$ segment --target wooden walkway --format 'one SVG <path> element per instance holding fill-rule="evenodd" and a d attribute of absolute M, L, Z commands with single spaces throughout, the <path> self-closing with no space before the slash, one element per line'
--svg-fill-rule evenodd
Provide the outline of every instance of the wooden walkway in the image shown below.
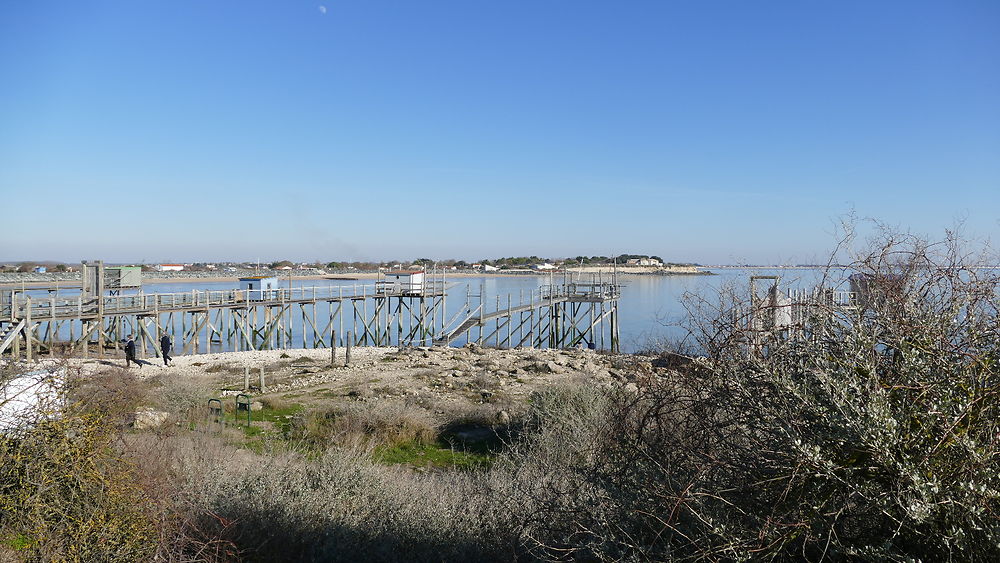
<path fill-rule="evenodd" d="M 0 305 L 0 319 L 9 320 L 19 319 L 50 320 L 81 319 L 125 315 L 144 316 L 165 313 L 194 312 L 222 308 L 281 307 L 292 304 L 303 304 L 319 302 L 338 302 L 376 298 L 415 296 L 410 292 L 405 294 L 392 292 L 375 285 L 353 285 L 349 286 L 327 286 L 265 290 L 209 290 L 178 293 L 162 293 L 104 296 L 99 298 L 71 297 L 32 297 L 22 294 L 15 297 L 11 303 L 5 302 Z M 424 297 L 438 297 L 444 294 L 444 286 L 429 285 L 420 295 Z"/>
<path fill-rule="evenodd" d="M 548 285 L 516 296 L 497 297 L 495 310 L 487 311 L 483 284 L 474 305 L 470 289 L 451 321 L 446 319 L 448 294 L 446 281 L 431 280 L 415 285 L 382 282 L 293 288 L 243 290 L 194 290 L 186 292 L 90 296 L 80 293 L 42 295 L 12 291 L 0 294 L 0 354 L 5 346 L 17 358 L 23 347 L 24 357 L 30 359 L 43 348 L 50 356 L 58 346 L 70 353 L 81 352 L 86 358 L 89 346 L 96 345 L 99 355 L 108 347 L 117 348 L 127 334 L 134 335 L 143 355 L 149 350 L 155 354 L 161 336 L 168 333 L 175 341 L 175 349 L 185 354 L 215 349 L 238 350 L 285 348 L 300 340 L 302 348 L 352 345 L 448 345 L 461 338 L 497 346 L 564 347 L 583 341 L 618 348 L 617 304 L 621 288 L 615 283 L 568 283 Z"/>

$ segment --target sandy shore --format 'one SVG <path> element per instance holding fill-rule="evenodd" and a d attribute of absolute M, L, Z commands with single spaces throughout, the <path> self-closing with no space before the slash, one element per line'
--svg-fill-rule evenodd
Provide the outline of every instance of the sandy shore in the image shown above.
<path fill-rule="evenodd" d="M 31 369 L 65 367 L 71 375 L 130 374 L 159 388 L 188 385 L 197 387 L 203 400 L 208 397 L 230 397 L 243 392 L 244 375 L 249 367 L 251 394 L 255 399 L 272 398 L 307 406 L 328 406 L 334 403 L 367 402 L 401 402 L 419 404 L 434 416 L 446 411 L 467 409 L 487 404 L 498 409 L 523 409 L 533 392 L 555 385 L 574 383 L 600 386 L 631 383 L 639 373 L 652 373 L 651 358 L 628 355 L 607 355 L 588 350 L 521 349 L 501 350 L 467 345 L 460 348 L 436 347 L 420 348 L 353 347 L 351 365 L 344 366 L 345 349 L 337 349 L 337 361 L 332 363 L 329 349 L 299 349 L 214 353 L 174 357 L 171 366 L 164 366 L 161 360 L 151 355 L 141 360 L 142 367 L 125 368 L 123 355 L 111 352 L 104 358 L 43 359 L 30 365 Z M 265 375 L 266 393 L 256 390 L 262 369 Z"/>
<path fill-rule="evenodd" d="M 220 363 L 229 366 L 250 367 L 253 373 L 261 367 L 272 366 L 284 356 L 296 359 L 307 358 L 316 362 L 330 362 L 330 349 L 291 349 L 287 350 L 274 350 L 225 352 L 206 354 L 174 355 L 170 366 L 164 366 L 162 360 L 149 352 L 145 358 L 140 358 L 143 367 L 129 367 L 140 379 L 161 375 L 202 377 L 207 375 L 206 368 Z M 95 358 L 41 359 L 37 364 L 41 369 L 58 365 L 66 365 L 72 369 L 79 369 L 82 375 L 87 375 L 102 371 L 110 367 L 125 368 L 124 352 L 115 353 L 109 350 L 103 359 Z M 352 363 L 367 363 L 376 360 L 397 349 L 384 347 L 353 347 L 352 352 Z M 344 359 L 345 349 L 338 349 L 340 361 Z"/>

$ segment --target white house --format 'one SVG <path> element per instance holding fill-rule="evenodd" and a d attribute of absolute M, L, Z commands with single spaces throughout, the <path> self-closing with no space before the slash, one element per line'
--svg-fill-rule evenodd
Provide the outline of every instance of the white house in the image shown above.
<path fill-rule="evenodd" d="M 557 266 L 546 262 L 547 263 L 537 264 L 532 267 L 537 270 L 542 270 L 544 271 L 557 269 Z"/>
<path fill-rule="evenodd" d="M 182 264 L 160 264 L 156 266 L 157 271 L 163 272 L 168 271 L 183 271 L 186 267 Z"/>
<path fill-rule="evenodd" d="M 656 259 L 650 258 L 638 258 L 636 259 L 631 259 L 627 260 L 626 265 L 631 266 L 662 266 L 662 262 Z"/>

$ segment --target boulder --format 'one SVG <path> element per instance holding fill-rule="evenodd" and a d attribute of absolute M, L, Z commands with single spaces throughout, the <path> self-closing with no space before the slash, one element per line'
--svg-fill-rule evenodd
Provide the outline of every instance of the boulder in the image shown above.
<path fill-rule="evenodd" d="M 139 430 L 156 428 L 162 426 L 170 417 L 170 413 L 159 411 L 154 411 L 150 409 L 143 409 L 135 413 L 135 418 L 133 422 L 133 427 Z"/>

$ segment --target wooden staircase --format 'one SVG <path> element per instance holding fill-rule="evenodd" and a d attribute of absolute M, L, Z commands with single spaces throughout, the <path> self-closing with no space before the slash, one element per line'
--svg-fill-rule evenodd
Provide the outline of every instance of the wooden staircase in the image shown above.
<path fill-rule="evenodd" d="M 5 328 L 0 329 L 0 355 L 4 352 L 14 340 L 20 331 L 25 327 L 26 321 L 23 319 L 14 321 Z"/>
<path fill-rule="evenodd" d="M 435 345 L 444 346 L 448 345 L 452 341 L 466 331 L 479 324 L 481 319 L 477 314 L 467 319 L 455 329 L 433 341 Z"/>

